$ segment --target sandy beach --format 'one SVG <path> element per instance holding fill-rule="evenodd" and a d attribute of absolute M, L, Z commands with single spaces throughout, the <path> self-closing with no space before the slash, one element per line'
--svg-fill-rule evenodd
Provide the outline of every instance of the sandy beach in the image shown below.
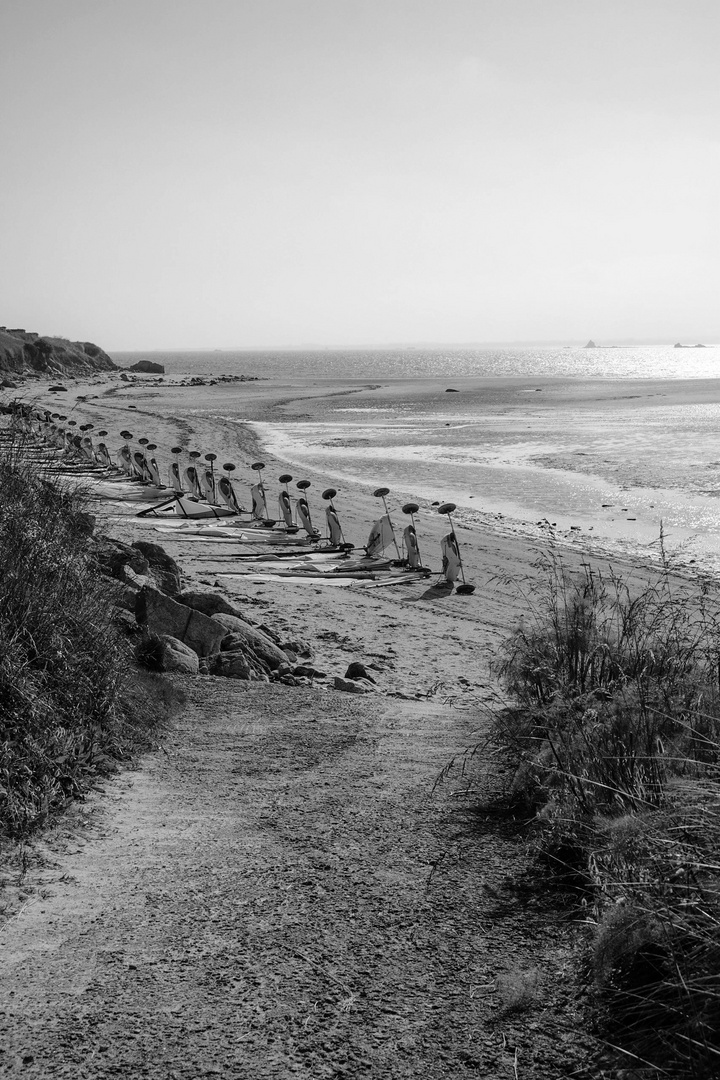
<path fill-rule="evenodd" d="M 139 505 L 101 498 L 92 503 L 101 529 L 125 541 L 140 539 L 160 544 L 180 563 L 186 583 L 225 591 L 253 622 L 310 645 L 316 669 L 342 677 L 351 661 L 363 662 L 376 684 L 362 697 L 331 689 L 332 679 L 303 688 L 198 675 L 186 685 L 187 703 L 158 752 L 71 812 L 31 854 L 12 917 L 0 931 L 7 961 L 0 985 L 10 1067 L 36 1077 L 80 1075 L 97 1080 L 120 1073 L 158 1078 L 212 1075 L 242 1078 L 392 1077 L 523 1076 L 531 1080 L 596 1077 L 602 1050 L 588 1033 L 578 972 L 582 930 L 565 922 L 551 895 L 529 899 L 519 886 L 533 861 L 519 828 L 480 814 L 466 780 L 497 783 L 494 759 L 481 750 L 465 778 L 457 768 L 436 788 L 443 769 L 486 738 L 488 712 L 502 695 L 491 670 L 509 634 L 527 616 L 550 557 L 571 568 L 589 560 L 640 583 L 657 574 L 657 562 L 632 543 L 604 544 L 586 532 L 460 508 L 458 530 L 467 578 L 476 588 L 469 597 L 439 585 L 440 538 L 448 528 L 426 492 L 416 521 L 430 578 L 366 590 L 238 576 L 237 542 L 194 535 L 160 519 L 135 517 Z M 110 444 L 124 427 L 157 443 L 163 464 L 171 445 L 214 452 L 249 481 L 251 461 L 264 459 L 268 490 L 285 470 L 310 478 L 312 506 L 320 519 L 322 488 L 342 477 L 314 461 L 270 453 L 257 434 L 327 410 L 329 400 L 367 401 L 371 384 L 253 382 L 214 386 L 126 383 L 113 376 L 83 384 L 70 381 L 62 398 L 35 387 L 24 399 L 111 432 Z M 380 461 L 361 482 L 347 471 L 337 501 L 346 537 L 361 546 L 379 509 L 372 492 L 386 464 Z M 716 403 L 718 386 L 678 387 L 677 409 L 692 399 Z M 506 404 L 519 387 L 505 383 L 492 388 Z M 691 590 L 695 568 L 685 564 L 677 580 Z M 445 402 L 445 389 L 423 387 L 417 393 Z M 391 509 L 395 507 L 413 491 L 392 490 Z"/>
<path fill-rule="evenodd" d="M 526 614 L 530 592 L 543 576 L 541 565 L 551 552 L 572 567 L 591 556 L 641 578 L 656 571 L 660 553 L 656 526 L 650 525 L 638 536 L 620 511 L 631 505 L 634 489 L 650 490 L 652 454 L 624 463 L 629 479 L 617 507 L 602 507 L 603 495 L 597 493 L 595 524 L 574 524 L 564 507 L 556 505 L 539 521 L 494 509 L 474 509 L 467 490 L 392 484 L 395 463 L 371 456 L 348 464 L 324 444 L 299 454 L 297 440 L 282 435 L 299 422 L 315 423 L 341 402 L 341 407 L 381 409 L 401 395 L 407 405 L 409 386 L 319 379 L 187 385 L 188 379 L 138 377 L 130 384 L 113 375 L 85 383 L 69 381 L 67 396 L 34 391 L 31 401 L 109 431 L 108 445 L 120 445 L 123 428 L 158 445 L 156 456 L 164 474 L 173 445 L 218 454 L 218 463 L 231 461 L 237 465 L 238 491 L 249 500 L 250 464 L 261 457 L 271 513 L 280 487 L 276 479 L 284 472 L 311 480 L 308 496 L 317 522 L 324 525 L 322 490 L 331 484 L 339 489 L 336 504 L 346 538 L 360 548 L 383 507 L 371 492 L 380 484 L 391 486 L 389 504 L 398 535 L 408 520 L 398 509 L 409 498 L 420 503 L 417 530 L 424 561 L 435 573 L 426 580 L 366 592 L 235 576 L 237 545 L 175 535 L 170 525 L 152 518 L 136 518 L 137 504 L 98 502 L 100 525 L 123 539 L 147 539 L 163 545 L 191 578 L 219 584 L 240 602 L 265 608 L 297 634 L 318 642 L 318 660 L 335 668 L 337 645 L 320 634 L 331 626 L 340 637 L 351 632 L 359 653 L 388 656 L 380 684 L 384 691 L 424 694 L 438 684 L 457 694 L 460 676 L 472 687 L 485 687 L 496 648 Z M 541 394 L 533 392 L 538 380 L 466 380 L 459 394 L 449 394 L 440 380 L 420 382 L 409 390 L 446 425 L 445 414 L 472 407 L 473 396 L 483 395 L 484 408 L 509 435 L 518 422 L 517 404 L 533 394 L 533 408 L 544 410 L 548 426 L 556 425 L 559 405 L 586 423 L 600 411 L 617 423 L 631 428 L 638 410 L 661 407 L 673 412 L 678 430 L 691 407 L 714 414 L 720 406 L 720 384 L 717 380 L 596 382 L 545 380 Z M 447 519 L 438 515 L 432 503 L 443 498 L 458 503 L 455 519 L 467 579 L 476 586 L 472 597 L 439 586 L 440 539 L 448 530 Z M 693 548 L 673 548 L 666 526 L 666 543 L 682 573 L 713 569 L 712 544 L 705 541 L 703 563 Z M 560 463 L 565 470 L 590 472 L 594 459 L 590 453 Z M 435 445 L 428 447 L 425 473 L 446 476 Z M 666 469 L 661 481 L 666 486 L 683 482 L 677 474 Z M 602 528 L 602 515 L 622 518 L 617 527 Z M 507 508 L 513 509 L 513 490 L 506 490 Z M 478 490 L 478 502 L 485 506 L 489 500 Z M 672 443 L 672 426 L 663 440 Z"/>

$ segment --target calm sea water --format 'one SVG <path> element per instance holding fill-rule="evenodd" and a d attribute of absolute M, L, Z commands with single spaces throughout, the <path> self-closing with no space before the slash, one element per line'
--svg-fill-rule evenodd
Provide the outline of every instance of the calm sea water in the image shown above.
<path fill-rule="evenodd" d="M 669 347 L 576 348 L 570 347 L 423 347 L 353 350 L 319 350 L 267 351 L 237 350 L 114 353 L 112 358 L 123 365 L 144 358 L 164 364 L 168 372 L 186 372 L 192 374 L 229 374 L 240 373 L 276 378 L 329 377 L 369 379 L 392 378 L 559 376 L 602 378 L 692 378 L 720 376 L 720 347 L 680 349 Z"/>
<path fill-rule="evenodd" d="M 299 469 L 315 470 L 339 487 L 344 479 L 372 487 L 385 484 L 401 497 L 454 501 L 465 524 L 479 523 L 488 512 L 533 527 L 544 521 L 561 530 L 619 547 L 657 550 L 661 526 L 669 550 L 720 569 L 720 348 L 526 348 L 410 349 L 346 351 L 134 353 L 113 356 L 122 364 L 144 357 L 162 362 L 169 374 L 253 374 L 289 383 L 281 419 L 253 424 L 266 450 Z M 222 415 L 244 417 L 242 389 L 229 392 Z M 325 379 L 348 380 L 352 394 L 328 393 Z"/>

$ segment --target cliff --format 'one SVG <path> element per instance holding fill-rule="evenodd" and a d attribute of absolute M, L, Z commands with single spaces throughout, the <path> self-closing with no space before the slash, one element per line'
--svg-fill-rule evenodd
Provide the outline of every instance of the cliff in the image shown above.
<path fill-rule="evenodd" d="M 51 375 L 87 376 L 97 372 L 115 370 L 116 366 L 108 355 L 95 344 L 88 342 L 71 342 L 63 338 L 46 336 L 20 329 L 10 329 L 0 326 L 0 374 L 36 377 Z"/>

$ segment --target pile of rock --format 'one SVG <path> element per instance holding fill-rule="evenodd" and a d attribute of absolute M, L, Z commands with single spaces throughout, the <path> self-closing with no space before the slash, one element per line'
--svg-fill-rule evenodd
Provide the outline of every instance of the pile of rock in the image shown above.
<path fill-rule="evenodd" d="M 307 642 L 283 639 L 265 625 L 257 626 L 245 617 L 241 609 L 221 594 L 207 589 L 182 589 L 181 570 L 160 545 L 139 541 L 129 545 L 103 536 L 95 539 L 94 556 L 99 568 L 118 582 L 117 605 L 129 631 L 139 633 L 138 653 L 161 671 L 180 671 L 191 674 L 203 673 L 241 679 L 266 681 L 277 679 L 290 684 L 300 684 L 325 676 L 307 663 L 312 654 Z"/>
<path fill-rule="evenodd" d="M 136 653 L 141 662 L 160 671 L 212 675 L 252 681 L 276 681 L 291 686 L 305 686 L 329 677 L 313 665 L 311 645 L 302 640 L 284 638 L 265 624 L 256 625 L 246 618 L 241 608 L 222 594 L 206 588 L 183 588 L 180 567 L 159 545 L 138 541 L 130 545 L 105 537 L 95 536 L 93 554 L 98 567 L 117 582 L 117 620 L 125 624 L 128 633 L 138 636 Z M 344 677 L 334 676 L 331 685 L 336 689 L 358 694 L 375 690 L 375 682 L 362 663 L 355 661 L 349 665 Z"/>

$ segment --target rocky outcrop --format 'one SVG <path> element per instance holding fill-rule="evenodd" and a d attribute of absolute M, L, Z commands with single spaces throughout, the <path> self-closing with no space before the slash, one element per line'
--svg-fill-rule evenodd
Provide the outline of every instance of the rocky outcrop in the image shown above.
<path fill-rule="evenodd" d="M 98 346 L 90 342 L 74 342 L 58 337 L 44 336 L 18 328 L 0 327 L 0 371 L 24 376 L 39 377 L 56 375 L 88 376 L 104 371 L 116 370 L 116 366 L 109 356 Z"/>
<path fill-rule="evenodd" d="M 127 369 L 132 372 L 154 374 L 165 374 L 165 367 L 161 364 L 147 360 L 140 360 Z"/>
<path fill-rule="evenodd" d="M 584 347 L 587 348 L 597 348 L 597 346 L 595 342 L 591 339 L 590 339 Z"/>

